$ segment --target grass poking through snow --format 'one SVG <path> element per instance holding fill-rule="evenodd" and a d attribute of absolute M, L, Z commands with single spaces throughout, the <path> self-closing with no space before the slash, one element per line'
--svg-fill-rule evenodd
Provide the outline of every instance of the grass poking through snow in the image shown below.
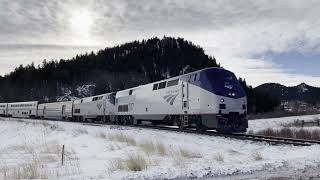
<path fill-rule="evenodd" d="M 217 161 L 224 162 L 224 157 L 222 153 L 216 153 L 213 158 Z"/>
<path fill-rule="evenodd" d="M 320 141 L 320 130 L 313 130 L 299 129 L 283 128 L 279 130 L 268 128 L 268 129 L 256 132 L 255 134 L 257 135 L 270 136 L 279 137 L 292 138 L 301 139 L 312 140 L 316 140 Z"/>
<path fill-rule="evenodd" d="M 109 140 L 112 141 L 122 142 L 127 144 L 128 145 L 132 146 L 136 146 L 136 144 L 137 144 L 135 139 L 130 137 L 129 136 L 122 133 L 115 133 L 113 134 L 109 134 L 108 137 Z"/>
<path fill-rule="evenodd" d="M 262 153 L 256 152 L 254 154 L 253 152 L 253 156 L 254 160 L 259 161 L 263 160 L 263 156 L 260 154 Z"/>
<path fill-rule="evenodd" d="M 144 158 L 144 157 L 138 154 L 131 154 L 127 156 L 126 159 L 114 160 L 116 161 L 111 162 L 111 169 L 112 171 L 119 170 L 138 171 L 141 171 L 147 168 L 147 162 Z"/>

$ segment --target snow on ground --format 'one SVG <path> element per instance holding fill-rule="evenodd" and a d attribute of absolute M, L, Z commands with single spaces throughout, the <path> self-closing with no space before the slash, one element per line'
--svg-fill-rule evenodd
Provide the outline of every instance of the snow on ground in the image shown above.
<path fill-rule="evenodd" d="M 267 129 L 269 128 L 276 129 L 282 128 L 291 123 L 293 123 L 298 120 L 300 121 L 303 120 L 308 121 L 312 121 L 318 119 L 320 119 L 320 114 L 316 114 L 318 115 L 311 115 L 297 116 L 285 117 L 279 118 L 263 119 L 253 120 L 249 120 L 249 127 L 247 131 L 255 132 Z M 320 127 L 306 127 L 303 129 L 317 129 Z"/>
<path fill-rule="evenodd" d="M 37 178 L 58 179 L 160 179 L 216 177 L 239 174 L 248 174 L 259 171 L 271 171 L 279 169 L 286 169 L 299 170 L 309 167 L 317 167 L 320 163 L 320 146 L 316 145 L 309 147 L 298 147 L 283 145 L 273 146 L 268 144 L 237 140 L 220 137 L 213 137 L 198 135 L 138 128 L 111 126 L 91 126 L 67 122 L 58 122 L 38 120 L 20 120 L 9 118 L 0 118 L 0 179 L 13 179 L 17 177 L 26 177 L 25 172 L 30 178 L 30 174 Z M 64 166 L 62 166 L 60 157 L 62 144 L 66 152 Z M 144 164 L 141 171 L 128 170 L 136 164 Z M 262 126 L 259 121 L 250 121 L 250 128 Z M 129 161 L 136 158 L 140 161 Z"/>

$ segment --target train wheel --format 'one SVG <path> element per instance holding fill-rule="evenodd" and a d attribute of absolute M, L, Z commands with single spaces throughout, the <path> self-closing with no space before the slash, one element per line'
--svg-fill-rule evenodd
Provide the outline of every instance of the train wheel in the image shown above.
<path fill-rule="evenodd" d="M 202 133 L 205 131 L 206 131 L 207 128 L 202 124 L 201 117 L 195 117 L 195 121 L 196 127 L 197 132 Z"/>
<path fill-rule="evenodd" d="M 179 128 L 179 130 L 183 131 L 185 128 L 183 124 L 183 119 L 180 119 L 180 121 L 177 121 L 177 124 Z"/>
<path fill-rule="evenodd" d="M 157 123 L 154 121 L 152 121 L 152 126 L 155 127 L 156 127 Z"/>

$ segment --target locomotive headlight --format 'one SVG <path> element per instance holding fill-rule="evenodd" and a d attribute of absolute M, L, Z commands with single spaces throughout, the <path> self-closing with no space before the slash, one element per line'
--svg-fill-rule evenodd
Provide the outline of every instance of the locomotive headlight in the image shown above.
<path fill-rule="evenodd" d="M 220 102 L 223 103 L 224 101 L 223 97 L 222 99 L 221 97 Z"/>

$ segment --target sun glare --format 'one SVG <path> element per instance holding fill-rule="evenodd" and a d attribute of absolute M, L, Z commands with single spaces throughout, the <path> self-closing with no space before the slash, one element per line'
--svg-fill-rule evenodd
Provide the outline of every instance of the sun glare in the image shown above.
<path fill-rule="evenodd" d="M 74 38 L 77 43 L 86 43 L 86 44 L 92 41 L 90 33 L 93 23 L 94 20 L 93 19 L 92 13 L 86 9 L 78 9 L 73 11 L 70 21 L 71 30 L 73 34 Z"/>

